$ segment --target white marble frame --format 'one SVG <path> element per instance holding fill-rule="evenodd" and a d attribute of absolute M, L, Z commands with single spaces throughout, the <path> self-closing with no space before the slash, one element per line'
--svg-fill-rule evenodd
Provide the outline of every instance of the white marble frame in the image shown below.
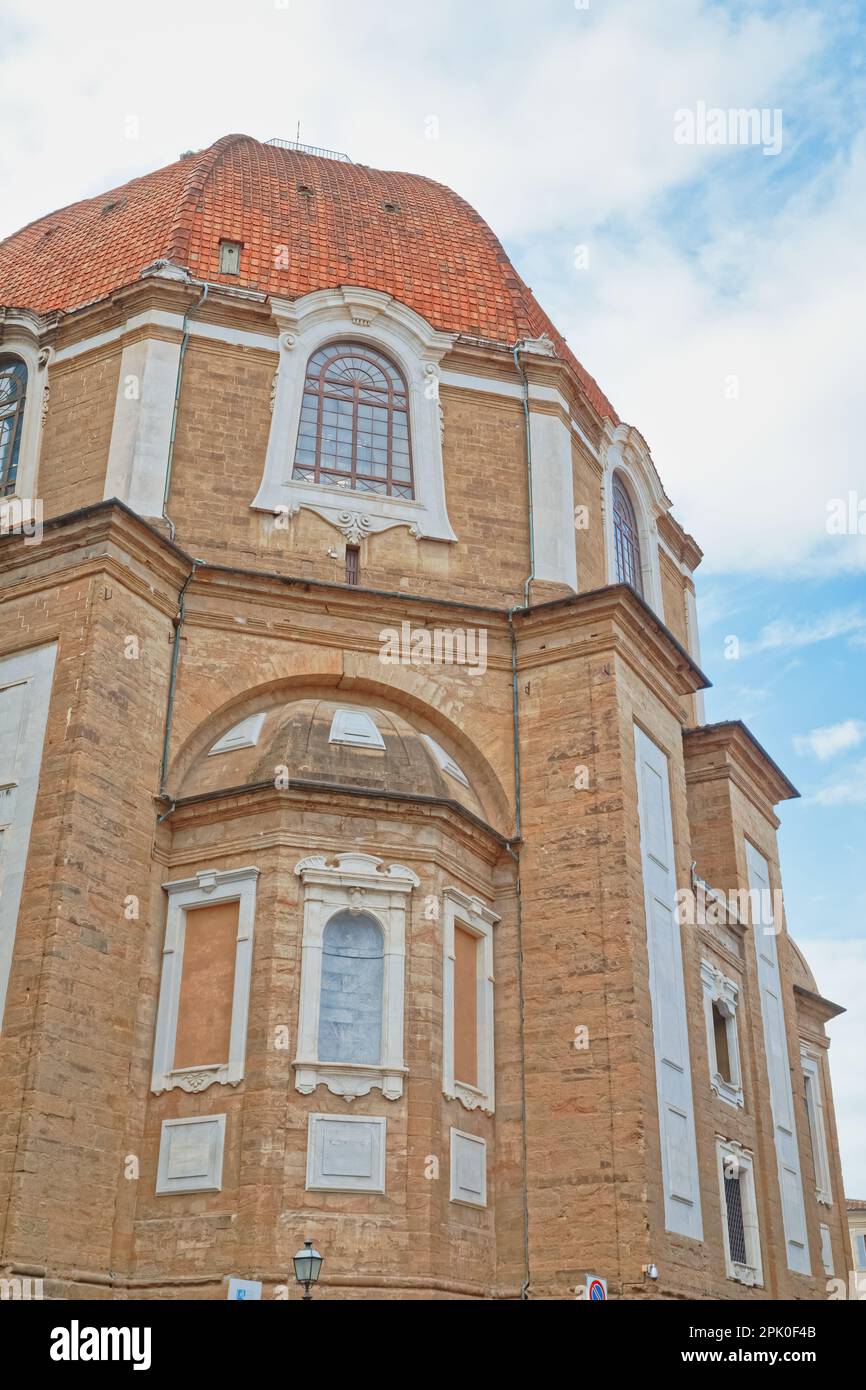
<path fill-rule="evenodd" d="M 725 975 L 713 962 L 705 959 L 700 962 L 707 1036 L 711 1088 L 722 1100 L 738 1109 L 744 1107 L 744 1099 L 736 1017 L 739 998 L 739 986 Z M 714 1003 L 725 1017 L 729 1058 L 732 1072 L 730 1081 L 726 1080 L 719 1071 L 716 1053 L 713 1007 Z"/>
<path fill-rule="evenodd" d="M 804 1075 L 810 1079 L 811 1086 L 805 1090 L 807 1115 L 810 1137 L 818 1151 L 817 1161 L 823 1171 L 815 1173 L 816 1181 L 815 1192 L 817 1202 L 828 1207 L 833 1205 L 830 1162 L 826 1134 L 820 1054 L 801 1043 L 801 1064 Z"/>
<path fill-rule="evenodd" d="M 409 895 L 421 882 L 413 870 L 396 863 L 383 868 L 383 860 L 365 853 L 350 851 L 330 856 L 323 853 L 305 857 L 297 863 L 294 872 L 302 880 L 304 907 L 297 1054 L 294 1060 L 296 1090 L 311 1095 L 320 1084 L 348 1101 L 379 1088 L 387 1100 L 401 1097 L 407 1069 L 404 1064 L 404 1008 L 406 929 Z M 370 913 L 382 929 L 384 951 L 381 1060 L 377 1065 L 318 1061 L 318 1043 L 324 930 L 329 920 L 339 911 Z"/>
<path fill-rule="evenodd" d="M 352 543 L 394 526 L 406 525 L 415 537 L 451 542 L 457 539 L 447 515 L 442 448 L 442 427 L 438 389 L 439 363 L 454 341 L 454 335 L 437 332 L 416 312 L 381 291 L 345 286 L 313 292 L 295 301 L 272 300 L 272 311 L 279 328 L 279 359 L 273 399 L 273 414 L 262 482 L 250 507 L 279 516 L 283 525 L 303 507 L 313 511 L 338 529 Z M 292 475 L 306 368 L 310 357 L 325 344 L 344 340 L 369 345 L 392 359 L 407 381 L 415 499 L 411 500 L 292 480 Z"/>
<path fill-rule="evenodd" d="M 156 1093 L 178 1088 L 195 1094 L 215 1083 L 237 1086 L 244 1077 L 257 881 L 260 870 L 253 866 L 225 871 L 207 870 L 192 877 L 161 885 L 169 896 L 154 1049 L 151 1090 Z M 173 1067 L 183 967 L 183 954 L 187 911 L 194 908 L 235 901 L 239 904 L 229 1055 L 225 1062 L 182 1068 Z"/>
<path fill-rule="evenodd" d="M 465 1132 L 452 1127 L 450 1131 L 450 1151 L 449 1155 L 450 1171 L 449 1198 L 452 1203 L 469 1206 L 479 1209 L 487 1207 L 487 1144 L 485 1139 L 477 1135 Z M 462 1145 L 472 1145 L 482 1149 L 482 1179 L 481 1200 L 477 1201 L 462 1192 L 457 1181 L 458 1167 L 458 1151 Z"/>
<path fill-rule="evenodd" d="M 155 1191 L 157 1195 L 168 1195 L 193 1192 L 221 1191 L 226 1125 L 226 1113 L 172 1118 L 162 1121 Z M 215 1127 L 215 1137 L 211 1164 L 205 1178 L 171 1178 L 168 1173 L 168 1167 L 170 1150 L 169 1135 L 175 1129 L 202 1125 Z"/>
<path fill-rule="evenodd" d="M 387 1119 L 381 1116 L 310 1113 L 308 1121 L 305 1190 L 311 1191 L 364 1192 L 384 1194 L 386 1172 Z M 351 1180 L 327 1182 L 318 1170 L 318 1146 L 319 1130 L 331 1123 L 344 1124 L 358 1124 L 366 1127 L 377 1136 L 375 1153 L 376 1170 L 369 1182 L 363 1185 L 353 1184 Z"/>
<path fill-rule="evenodd" d="M 446 887 L 444 891 L 443 936 L 443 1092 L 447 1099 L 456 1099 L 468 1110 L 479 1109 L 486 1114 L 493 1114 L 495 1106 L 494 1004 L 493 928 L 500 918 L 479 899 L 468 895 L 455 887 Z M 456 923 L 483 943 L 477 954 L 477 1007 L 478 1087 L 454 1079 L 454 995 L 455 927 Z"/>
<path fill-rule="evenodd" d="M 18 465 L 13 493 L 0 499 L 5 506 L 14 501 L 35 500 L 37 490 L 40 450 L 44 417 L 47 409 L 49 388 L 48 371 L 53 355 L 53 349 L 40 344 L 41 319 L 26 310 L 17 313 L 8 311 L 0 324 L 0 356 L 14 357 L 23 361 L 27 369 L 27 384 Z"/>
<path fill-rule="evenodd" d="M 727 1277 L 751 1287 L 763 1285 L 762 1257 L 752 1154 L 736 1141 L 727 1140 L 722 1135 L 716 1135 L 717 1162 L 726 1270 Z M 728 1227 L 727 1206 L 724 1183 L 726 1158 L 735 1160 L 739 1173 L 742 1214 L 748 1262 L 744 1265 L 733 1261 L 731 1257 Z"/>
<path fill-rule="evenodd" d="M 613 479 L 618 474 L 633 505 L 639 534 L 642 585 L 644 599 L 663 622 L 664 618 L 659 553 L 658 518 L 669 510 L 671 504 L 665 493 L 642 436 L 633 427 L 622 424 L 616 428 L 607 422 L 602 452 L 605 543 L 608 584 L 621 583 L 617 575 L 613 517 Z"/>

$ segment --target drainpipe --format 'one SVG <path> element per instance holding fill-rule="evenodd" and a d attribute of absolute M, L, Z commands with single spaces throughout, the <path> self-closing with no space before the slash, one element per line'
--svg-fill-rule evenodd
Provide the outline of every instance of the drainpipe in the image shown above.
<path fill-rule="evenodd" d="M 193 558 L 191 568 L 179 592 L 178 611 L 173 623 L 174 627 L 174 644 L 172 654 L 161 766 L 159 796 L 165 800 L 169 800 L 166 789 L 171 736 L 182 630 L 185 618 L 185 602 L 187 590 L 194 577 L 196 570 L 204 561 Z M 169 816 L 175 807 L 172 800 L 168 808 L 157 820 L 158 825 Z"/>
<path fill-rule="evenodd" d="M 530 571 L 524 586 L 524 608 L 529 608 L 529 587 L 535 576 L 535 541 L 533 495 L 532 449 L 529 398 L 529 384 L 519 355 L 521 343 L 519 339 L 513 346 L 512 352 L 516 368 L 522 380 L 522 386 L 528 489 L 528 507 L 530 558 Z"/>
<path fill-rule="evenodd" d="M 183 319 L 183 332 L 178 363 L 175 392 L 173 404 L 162 512 L 162 516 L 168 526 L 171 540 L 175 541 L 176 529 L 167 511 L 172 474 L 173 460 L 183 368 L 190 335 L 189 330 L 190 314 L 200 308 L 208 297 L 210 285 L 205 281 L 201 296 L 195 304 L 187 307 Z"/>
<path fill-rule="evenodd" d="M 515 787 L 515 838 L 520 844 L 522 832 L 522 807 L 517 643 L 513 620 L 515 612 L 526 611 L 530 608 L 530 586 L 535 576 L 535 539 L 533 497 L 532 450 L 528 379 L 519 357 L 520 340 L 512 348 L 515 366 L 522 380 L 522 390 L 527 471 L 530 569 L 524 585 L 524 605 L 514 605 L 507 613 L 511 643 L 514 783 Z M 521 1300 L 529 1299 L 530 1272 L 528 1191 L 528 1151 L 526 1125 L 525 1004 L 523 968 L 523 933 L 522 892 L 520 876 L 520 856 L 509 843 L 507 848 L 517 867 L 516 923 L 517 941 L 519 1029 L 521 1073 L 521 1122 L 523 1177 L 523 1230 L 525 1274 L 520 1293 Z"/>

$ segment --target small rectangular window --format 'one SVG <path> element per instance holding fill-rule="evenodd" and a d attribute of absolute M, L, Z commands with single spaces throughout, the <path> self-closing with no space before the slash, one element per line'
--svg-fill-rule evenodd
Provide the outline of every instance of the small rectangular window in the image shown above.
<path fill-rule="evenodd" d="M 232 241 L 220 240 L 220 273 L 238 275 L 240 268 L 240 256 L 242 248 L 242 243 Z"/>
<path fill-rule="evenodd" d="M 706 959 L 701 962 L 711 1087 L 719 1098 L 729 1104 L 739 1108 L 744 1104 L 736 1018 L 739 996 L 739 984 L 727 977 L 713 961 Z"/>
<path fill-rule="evenodd" d="M 359 583 L 360 571 L 360 546 L 347 545 L 345 551 L 346 581 L 347 584 L 357 585 Z"/>
<path fill-rule="evenodd" d="M 744 1225 L 743 1220 L 741 1181 L 739 1176 L 724 1178 L 727 1215 L 729 1247 L 732 1262 L 746 1266 L 747 1260 Z"/>
<path fill-rule="evenodd" d="M 717 1141 L 717 1155 L 727 1277 L 749 1286 L 761 1285 L 763 1280 L 754 1174 L 752 1154 L 739 1144 L 719 1137 Z"/>
<path fill-rule="evenodd" d="M 728 1043 L 728 1020 L 715 1003 L 712 1007 L 714 1036 L 716 1055 L 716 1066 L 724 1082 L 732 1083 L 731 1067 Z"/>
<path fill-rule="evenodd" d="M 827 1147 L 823 1100 L 820 1076 L 820 1059 L 806 1048 L 801 1046 L 801 1056 L 807 1117 L 814 1164 L 816 1199 L 827 1206 L 832 1205 L 832 1201 L 829 1156 Z"/>

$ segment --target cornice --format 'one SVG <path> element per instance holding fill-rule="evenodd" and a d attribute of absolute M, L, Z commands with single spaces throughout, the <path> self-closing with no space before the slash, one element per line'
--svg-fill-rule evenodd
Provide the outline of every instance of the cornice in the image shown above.
<path fill-rule="evenodd" d="M 798 1010 L 802 1008 L 818 1017 L 823 1024 L 848 1011 L 843 1007 L 835 1003 L 799 984 L 793 983 L 793 990 L 798 1006 Z"/>
<path fill-rule="evenodd" d="M 176 607 L 176 592 L 192 567 L 191 558 L 121 502 L 114 499 L 43 521 L 43 537 L 38 546 L 27 546 L 24 537 L 12 534 L 0 538 L 0 576 L 8 586 L 6 596 L 55 586 L 60 574 L 66 578 L 69 570 L 96 573 L 108 568 L 143 596 L 155 602 L 160 600 L 150 583 L 136 579 L 129 568 L 130 563 L 142 565 L 148 573 L 164 581 L 174 595 L 168 605 L 172 613 Z"/>
<path fill-rule="evenodd" d="M 493 862 L 502 848 L 519 842 L 506 836 L 455 800 L 428 795 L 318 781 L 311 779 L 289 778 L 285 787 L 278 788 L 270 781 L 225 788 L 172 800 L 168 815 L 173 829 L 198 827 L 239 816 L 259 815 L 264 811 L 280 810 L 297 801 L 309 808 L 337 808 L 345 815 L 347 802 L 360 801 L 359 815 L 385 814 L 428 822 L 432 815 L 443 822 L 449 831 L 480 852 L 480 845 L 485 844 L 488 859 L 493 851 Z"/>
<path fill-rule="evenodd" d="M 691 573 L 695 570 L 703 558 L 703 552 L 695 540 L 680 524 L 670 512 L 664 512 L 656 519 L 660 537 L 665 542 L 679 562 L 687 567 Z"/>
<path fill-rule="evenodd" d="M 581 639 L 580 646 L 598 651 L 615 650 L 645 676 L 647 667 L 655 671 L 675 694 L 691 694 L 712 684 L 678 641 L 647 605 L 629 586 L 618 584 L 580 594 L 569 595 L 514 614 L 515 627 L 522 638 L 572 631 L 588 626 L 593 630 Z M 560 652 L 546 648 L 532 655 L 521 655 L 521 668 L 547 664 L 550 660 L 560 658 Z"/>
<path fill-rule="evenodd" d="M 684 730 L 683 739 L 687 783 L 709 781 L 724 777 L 734 781 L 768 818 L 778 824 L 771 810 L 781 801 L 798 798 L 800 794 L 743 722 L 736 719 Z M 710 762 L 698 766 L 694 760 L 702 757 L 711 758 Z"/>

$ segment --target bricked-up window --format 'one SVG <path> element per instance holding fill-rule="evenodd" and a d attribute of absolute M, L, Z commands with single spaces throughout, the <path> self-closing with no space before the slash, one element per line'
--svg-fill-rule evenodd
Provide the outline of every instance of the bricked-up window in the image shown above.
<path fill-rule="evenodd" d="M 443 1034 L 442 1043 L 443 1094 L 450 1099 L 457 1099 L 468 1110 L 479 1108 L 491 1115 L 494 1111 L 494 1017 L 493 928 L 499 917 L 477 897 L 465 893 L 454 884 L 443 888 Z"/>
<path fill-rule="evenodd" d="M 613 521 L 616 567 L 618 582 L 630 584 L 638 593 L 643 594 L 643 587 L 638 527 L 634 509 L 630 499 L 620 479 L 616 476 L 613 481 Z"/>
<path fill-rule="evenodd" d="M 0 358 L 0 495 L 6 496 L 14 493 L 20 453 L 27 384 L 27 366 L 19 358 Z"/>
<path fill-rule="evenodd" d="M 244 1076 L 258 868 L 251 866 L 229 870 L 203 869 L 194 876 L 164 884 L 168 900 L 151 1085 L 156 1094 L 177 1087 L 196 1094 L 214 1084 L 236 1085 Z"/>
<path fill-rule="evenodd" d="M 454 1079 L 476 1088 L 478 1084 L 478 1029 L 477 1025 L 478 997 L 477 977 L 478 971 L 478 948 L 479 938 L 455 924 L 454 939 Z"/>
<path fill-rule="evenodd" d="M 195 908 L 187 912 L 184 936 L 183 961 L 173 1064 L 175 1069 L 225 1063 L 229 1061 L 239 903 L 235 901 Z"/>
<path fill-rule="evenodd" d="M 292 479 L 409 499 L 414 497 L 409 427 L 408 391 L 403 377 L 387 357 L 366 344 L 339 342 L 316 351 L 307 365 Z"/>
<path fill-rule="evenodd" d="M 324 931 L 318 1049 L 318 1061 L 379 1065 L 381 1057 L 384 947 L 382 930 L 374 918 L 365 913 L 353 913 L 347 910 L 339 912 L 330 919 Z"/>

